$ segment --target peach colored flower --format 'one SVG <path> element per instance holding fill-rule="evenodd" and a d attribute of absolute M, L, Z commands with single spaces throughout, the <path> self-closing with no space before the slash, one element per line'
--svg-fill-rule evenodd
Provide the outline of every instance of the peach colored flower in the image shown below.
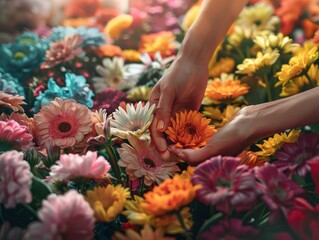
<path fill-rule="evenodd" d="M 216 130 L 214 126 L 209 125 L 210 120 L 203 117 L 201 113 L 194 111 L 188 111 L 190 112 L 183 111 L 185 112 L 176 113 L 175 118 L 171 118 L 171 126 L 169 126 L 165 132 L 170 140 L 179 148 L 189 148 L 198 149 L 206 145 L 208 140 L 215 134 Z"/>
<path fill-rule="evenodd" d="M 93 231 L 94 227 L 94 218 L 93 211 L 82 195 L 74 190 L 72 190 L 61 196 L 54 194 L 49 195 L 48 199 L 43 201 L 42 207 L 38 212 L 38 217 L 41 222 L 35 222 L 30 224 L 27 231 L 24 240 L 45 239 L 74 239 L 89 240 L 93 239 L 94 235 Z"/>
<path fill-rule="evenodd" d="M 9 108 L 13 110 L 15 112 L 24 112 L 24 110 L 22 106 L 20 105 L 25 104 L 27 104 L 23 101 L 24 99 L 24 97 L 19 95 L 15 96 L 5 93 L 1 91 L 0 92 L 0 108 Z"/>
<path fill-rule="evenodd" d="M 59 146 L 63 148 L 72 147 L 83 139 L 85 135 L 91 131 L 91 112 L 86 106 L 79 104 L 73 100 L 64 100 L 57 98 L 47 106 L 42 107 L 39 113 L 36 114 L 34 118 L 38 134 L 39 143 L 42 147 L 48 144 L 55 146 Z"/>
<path fill-rule="evenodd" d="M 101 1 L 99 0 L 72 0 L 67 2 L 64 12 L 66 17 L 71 18 L 83 18 L 90 17 L 94 16 L 97 11 L 101 6 Z"/>
<path fill-rule="evenodd" d="M 30 189 L 32 181 L 32 175 L 30 171 L 30 167 L 28 163 L 23 160 L 23 153 L 12 150 L 4 153 L 0 155 L 0 203 L 4 204 L 6 208 L 14 208 L 18 204 L 30 203 L 32 200 L 32 195 Z"/>
<path fill-rule="evenodd" d="M 32 142 L 33 137 L 30 133 L 29 135 L 27 127 L 26 127 L 20 124 L 13 120 L 8 120 L 7 122 L 3 121 L 0 121 L 0 151 L 5 151 L 14 149 L 17 150 L 25 150 L 31 146 L 33 145 L 33 140 Z"/>
<path fill-rule="evenodd" d="M 5 121 L 13 120 L 17 122 L 19 124 L 27 127 L 28 133 L 29 133 L 34 137 L 36 134 L 35 123 L 33 118 L 29 118 L 26 114 L 23 113 L 23 114 L 15 112 L 12 112 L 9 116 L 3 113 L 0 117 L 0 120 Z"/>
<path fill-rule="evenodd" d="M 160 184 L 164 180 L 174 175 L 179 169 L 176 161 L 164 161 L 160 156 L 153 145 L 149 142 L 140 140 L 130 136 L 129 141 L 130 145 L 126 143 L 122 143 L 121 148 L 118 148 L 118 152 L 120 156 L 120 160 L 118 162 L 119 166 L 124 167 L 126 172 L 130 178 L 130 180 L 134 180 L 139 178 L 144 177 L 144 181 L 145 185 L 149 186 L 155 183 Z"/>
<path fill-rule="evenodd" d="M 78 177 L 100 179 L 105 178 L 107 174 L 111 167 L 108 161 L 103 157 L 97 155 L 97 152 L 88 151 L 86 154 L 81 156 L 77 154 L 65 154 L 61 155 L 59 160 L 51 168 L 50 176 L 52 180 L 60 180 L 60 181 L 73 179 Z"/>
<path fill-rule="evenodd" d="M 83 43 L 83 39 L 79 36 L 81 35 L 74 34 L 74 35 L 67 36 L 63 39 L 59 41 L 52 44 L 49 50 L 47 50 L 46 55 L 46 59 L 42 66 L 45 68 L 50 68 L 55 66 L 63 62 L 67 62 L 84 53 L 84 51 L 79 46 Z"/>

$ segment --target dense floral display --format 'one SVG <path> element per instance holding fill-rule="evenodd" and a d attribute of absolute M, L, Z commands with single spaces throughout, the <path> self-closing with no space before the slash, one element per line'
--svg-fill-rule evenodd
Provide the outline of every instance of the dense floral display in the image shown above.
<path fill-rule="evenodd" d="M 134 239 L 246 239 L 319 239 L 319 123 L 296 129 L 290 129 L 257 141 L 237 156 L 214 156 L 194 168 L 172 154 L 169 160 L 163 160 L 153 144 L 150 129 L 156 107 L 148 101 L 152 89 L 174 60 L 182 40 L 198 13 L 201 1 L 179 0 L 167 0 L 137 1 L 129 6 L 125 13 L 121 10 L 104 8 L 98 0 L 72 0 L 66 5 L 63 24 L 38 32 L 24 31 L 9 42 L 0 45 L 0 239 L 111 239 L 115 240 Z M 181 111 L 173 115 L 165 134 L 168 143 L 177 148 L 200 149 L 238 112 L 244 107 L 287 97 L 306 91 L 319 85 L 319 25 L 315 24 L 319 16 L 317 1 L 294 0 L 251 1 L 240 14 L 211 58 L 209 65 L 209 78 L 203 101 L 198 111 Z"/>

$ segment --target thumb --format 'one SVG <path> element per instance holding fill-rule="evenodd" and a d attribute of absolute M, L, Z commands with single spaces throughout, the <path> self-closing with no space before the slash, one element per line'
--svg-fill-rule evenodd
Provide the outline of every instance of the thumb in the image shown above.
<path fill-rule="evenodd" d="M 210 149 L 206 144 L 206 146 L 202 148 L 197 150 L 191 149 L 178 149 L 174 148 L 172 149 L 174 153 L 175 154 L 180 158 L 190 165 L 193 166 L 197 165 L 214 156 L 215 156 L 215 154 L 210 146 Z"/>

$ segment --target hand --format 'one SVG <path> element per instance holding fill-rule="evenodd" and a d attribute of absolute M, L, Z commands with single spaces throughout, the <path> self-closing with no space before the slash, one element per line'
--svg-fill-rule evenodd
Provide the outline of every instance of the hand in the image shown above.
<path fill-rule="evenodd" d="M 164 75 L 153 88 L 150 98 L 150 104 L 156 104 L 155 116 L 150 129 L 153 143 L 161 155 L 163 159 L 168 159 L 170 154 L 167 148 L 167 142 L 163 135 L 164 132 L 169 124 L 171 116 L 174 116 L 175 112 L 187 109 L 190 110 L 198 110 L 201 104 L 206 88 L 208 77 L 207 63 L 202 65 L 189 58 L 185 58 L 189 60 L 182 60 L 178 56 Z"/>
<path fill-rule="evenodd" d="M 253 143 L 258 139 L 257 134 L 253 127 L 254 115 L 255 113 L 252 106 L 250 106 L 242 109 L 223 127 L 211 138 L 207 145 L 202 148 L 198 150 L 188 149 L 179 149 L 174 146 L 170 147 L 171 151 L 190 165 L 197 165 L 206 160 L 214 156 L 220 155 L 229 156 L 236 156 L 242 152 L 245 148 L 249 146 Z"/>

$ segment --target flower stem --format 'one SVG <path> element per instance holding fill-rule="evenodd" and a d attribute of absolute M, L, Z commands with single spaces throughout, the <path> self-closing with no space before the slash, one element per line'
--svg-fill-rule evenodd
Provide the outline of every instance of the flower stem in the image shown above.
<path fill-rule="evenodd" d="M 304 71 L 304 74 L 305 76 L 308 80 L 312 86 L 313 87 L 317 87 L 317 85 L 313 79 L 309 76 L 308 71 Z"/>
<path fill-rule="evenodd" d="M 144 177 L 140 178 L 140 186 L 139 190 L 140 196 L 142 196 L 144 192 Z"/>
<path fill-rule="evenodd" d="M 108 154 L 110 162 L 116 178 L 117 178 L 118 182 L 122 184 L 123 185 L 121 178 L 120 170 L 114 153 L 111 147 L 109 146 L 104 149 L 106 149 L 106 153 Z"/>
<path fill-rule="evenodd" d="M 264 81 L 266 84 L 266 88 L 268 100 L 269 102 L 273 100 L 272 93 L 271 89 L 270 82 L 267 75 L 263 75 L 262 77 Z"/>
<path fill-rule="evenodd" d="M 176 214 L 179 221 L 181 225 L 181 226 L 184 230 L 183 234 L 187 240 L 192 240 L 191 234 L 187 228 L 184 221 L 182 216 L 181 214 L 181 210 L 179 211 L 177 211 Z"/>

